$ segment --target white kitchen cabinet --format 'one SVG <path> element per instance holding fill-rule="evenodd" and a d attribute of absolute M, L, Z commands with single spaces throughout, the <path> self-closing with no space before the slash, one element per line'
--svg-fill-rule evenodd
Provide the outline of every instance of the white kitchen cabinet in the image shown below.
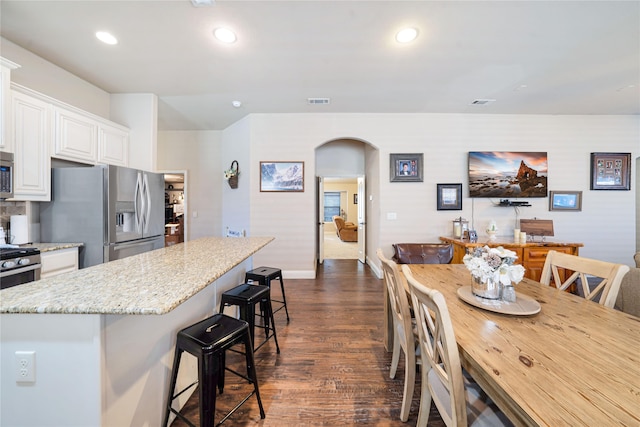
<path fill-rule="evenodd" d="M 120 166 L 128 166 L 129 132 L 127 128 L 111 124 L 101 123 L 99 125 L 98 154 L 98 162 L 103 163 Z"/>
<path fill-rule="evenodd" d="M 12 124 L 11 107 L 10 84 L 10 78 L 11 70 L 19 67 L 19 65 L 0 57 L 0 151 L 10 152 L 14 153 L 14 142 L 11 134 Z"/>
<path fill-rule="evenodd" d="M 56 106 L 54 107 L 55 127 L 55 133 L 52 156 L 59 158 L 93 164 L 97 162 L 98 140 L 98 122 L 87 115 Z"/>
<path fill-rule="evenodd" d="M 78 258 L 78 250 L 77 246 L 72 248 L 68 248 L 43 252 L 41 254 L 41 279 L 72 271 L 78 270 L 79 265 Z"/>
<path fill-rule="evenodd" d="M 15 145 L 14 149 L 14 200 L 45 201 L 51 201 L 51 189 L 50 182 L 51 178 L 49 149 L 52 138 L 52 106 L 47 102 L 14 90 L 11 93 L 12 124 Z"/>

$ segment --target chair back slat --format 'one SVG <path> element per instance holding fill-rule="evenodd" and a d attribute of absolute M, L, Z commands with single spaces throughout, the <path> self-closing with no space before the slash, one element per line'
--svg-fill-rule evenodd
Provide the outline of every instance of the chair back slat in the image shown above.
<path fill-rule="evenodd" d="M 582 293 L 586 299 L 592 300 L 611 308 L 614 306 L 623 277 L 629 270 L 628 266 L 563 253 L 551 250 L 547 254 L 540 281 L 546 285 L 550 285 L 552 280 L 558 289 L 565 290 L 579 279 Z M 592 289 L 589 285 L 589 278 L 596 278 L 601 281 Z M 574 272 L 566 280 L 562 280 L 561 270 Z"/>

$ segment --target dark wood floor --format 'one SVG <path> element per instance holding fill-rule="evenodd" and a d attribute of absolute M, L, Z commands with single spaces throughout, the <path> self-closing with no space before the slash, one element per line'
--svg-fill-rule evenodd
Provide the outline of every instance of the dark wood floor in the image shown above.
<path fill-rule="evenodd" d="M 272 339 L 255 354 L 261 395 L 267 418 L 261 421 L 255 396 L 247 402 L 224 424 L 234 426 L 279 426 L 348 425 L 411 426 L 416 424 L 419 401 L 419 379 L 417 384 L 409 421 L 403 424 L 399 419 L 404 375 L 403 356 L 395 380 L 388 378 L 392 353 L 385 352 L 382 342 L 383 294 L 383 281 L 376 278 L 367 266 L 355 260 L 327 260 L 320 266 L 316 280 L 284 280 L 291 322 L 287 324 L 284 309 L 276 314 L 277 331 L 281 354 L 276 354 Z M 218 396 L 216 407 L 216 422 L 252 388 L 244 381 L 227 373 L 224 393 Z M 182 413 L 197 425 L 199 421 L 197 392 L 193 394 Z M 437 427 L 445 426 L 433 407 L 429 426 Z M 241 358 L 228 352 L 228 363 L 242 370 Z M 273 286 L 274 299 L 279 299 L 279 286 Z M 173 427 L 187 426 L 180 420 L 175 420 Z"/>

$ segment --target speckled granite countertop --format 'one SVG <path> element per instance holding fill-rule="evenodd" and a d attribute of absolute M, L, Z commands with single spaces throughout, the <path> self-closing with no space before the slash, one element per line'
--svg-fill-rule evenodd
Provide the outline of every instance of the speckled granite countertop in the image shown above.
<path fill-rule="evenodd" d="M 38 248 L 42 252 L 46 252 L 83 246 L 83 243 L 44 243 L 38 242 L 34 243 L 19 245 L 21 247 L 31 248 L 32 247 Z"/>
<path fill-rule="evenodd" d="M 209 237 L 178 244 L 142 254 L 10 288 L 0 291 L 0 313 L 53 313 L 76 314 L 164 314 L 169 312 L 272 241 L 273 237 L 228 238 L 220 237 Z"/>

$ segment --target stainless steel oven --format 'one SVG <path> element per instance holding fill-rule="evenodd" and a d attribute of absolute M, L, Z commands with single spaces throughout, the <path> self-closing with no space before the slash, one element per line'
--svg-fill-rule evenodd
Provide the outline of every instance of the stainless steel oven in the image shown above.
<path fill-rule="evenodd" d="M 35 281 L 40 279 L 41 262 L 40 250 L 34 248 L 2 247 L 0 250 L 0 289 L 4 289 L 30 282 Z"/>
<path fill-rule="evenodd" d="M 5 152 L 0 152 L 0 199 L 5 199 L 12 198 L 14 194 L 13 191 L 14 169 L 13 154 Z"/>

